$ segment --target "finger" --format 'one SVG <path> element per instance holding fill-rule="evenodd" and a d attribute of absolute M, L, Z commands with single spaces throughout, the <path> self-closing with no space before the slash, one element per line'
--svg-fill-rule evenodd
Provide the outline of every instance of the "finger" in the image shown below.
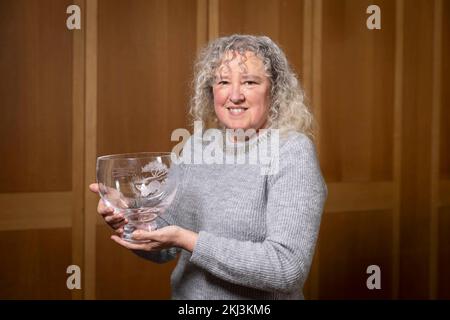
<path fill-rule="evenodd" d="M 132 243 L 124 240 L 118 236 L 117 235 L 113 235 L 112 234 L 111 239 L 120 245 L 126 248 L 133 250 L 143 250 L 148 251 L 148 244 L 142 244 Z"/>
<path fill-rule="evenodd" d="M 109 224 L 116 224 L 124 220 L 125 219 L 123 215 L 121 214 L 111 214 L 104 217 L 105 221 Z"/>
<path fill-rule="evenodd" d="M 137 240 L 150 240 L 152 241 L 157 240 L 155 236 L 156 231 L 148 231 L 142 230 L 138 229 L 140 230 L 135 230 L 131 235 L 132 239 Z"/>
<path fill-rule="evenodd" d="M 142 237 L 147 238 L 147 239 L 156 241 L 163 242 L 167 241 L 168 237 L 170 237 L 170 226 L 169 226 L 150 231 L 141 230 L 137 230 L 135 231 L 139 236 L 142 232 Z"/>
<path fill-rule="evenodd" d="M 110 224 L 113 229 L 116 230 L 122 227 L 127 224 L 127 221 L 123 220 L 119 222 L 111 225 L 112 224 Z"/>
<path fill-rule="evenodd" d="M 99 192 L 99 188 L 98 183 L 93 183 L 89 185 L 90 192 L 91 191 L 95 193 L 98 193 Z"/>
<path fill-rule="evenodd" d="M 110 215 L 111 215 L 114 213 L 114 209 L 110 207 L 106 206 L 102 199 L 100 199 L 98 203 L 97 209 L 98 210 L 96 211 L 104 217 Z"/>
<path fill-rule="evenodd" d="M 121 205 L 121 208 L 129 208 L 127 201 L 121 198 L 120 197 L 119 201 Z"/>

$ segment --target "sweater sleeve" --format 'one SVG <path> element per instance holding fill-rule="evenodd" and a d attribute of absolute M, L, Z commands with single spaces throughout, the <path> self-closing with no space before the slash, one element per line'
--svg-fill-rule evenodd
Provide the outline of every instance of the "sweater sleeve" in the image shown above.
<path fill-rule="evenodd" d="M 266 239 L 262 242 L 241 241 L 216 236 L 210 232 L 200 231 L 197 242 L 190 259 L 191 262 L 218 277 L 232 283 L 266 291 L 291 292 L 302 287 L 308 275 L 314 252 L 324 205 L 327 195 L 327 188 L 321 173 L 313 142 L 304 134 L 289 140 L 280 148 L 279 172 L 268 178 L 268 192 L 266 216 Z"/>

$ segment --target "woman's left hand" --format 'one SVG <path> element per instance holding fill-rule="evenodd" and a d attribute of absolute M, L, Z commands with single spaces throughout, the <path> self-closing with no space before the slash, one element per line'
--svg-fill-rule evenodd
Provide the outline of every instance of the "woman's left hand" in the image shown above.
<path fill-rule="evenodd" d="M 174 247 L 182 248 L 188 251 L 192 252 L 195 246 L 198 234 L 189 230 L 177 226 L 168 226 L 152 231 L 137 230 L 133 232 L 132 239 L 137 240 L 146 240 L 150 242 L 142 243 L 132 243 L 125 240 L 116 235 L 111 236 L 111 239 L 126 248 L 132 250 L 155 251 L 159 251 L 163 249 Z"/>

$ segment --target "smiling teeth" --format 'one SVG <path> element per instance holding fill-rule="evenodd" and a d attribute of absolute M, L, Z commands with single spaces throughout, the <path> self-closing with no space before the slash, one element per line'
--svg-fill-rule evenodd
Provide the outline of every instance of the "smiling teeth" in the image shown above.
<path fill-rule="evenodd" d="M 229 109 L 232 114 L 240 114 L 246 110 L 247 109 L 241 108 L 231 108 Z"/>

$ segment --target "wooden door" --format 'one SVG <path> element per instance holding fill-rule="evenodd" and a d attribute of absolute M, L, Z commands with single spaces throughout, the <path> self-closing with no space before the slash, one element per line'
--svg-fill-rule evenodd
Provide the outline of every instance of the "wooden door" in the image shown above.
<path fill-rule="evenodd" d="M 72 264 L 72 238 L 73 186 L 72 171 L 74 167 L 72 120 L 72 36 L 65 26 L 65 13 L 70 1 L 48 1 L 5 0 L 0 2 L 0 150 L 1 157 L 0 192 L 0 299 L 28 299 L 43 298 L 52 299 L 71 298 L 71 293 L 66 286 L 66 268 Z"/>

